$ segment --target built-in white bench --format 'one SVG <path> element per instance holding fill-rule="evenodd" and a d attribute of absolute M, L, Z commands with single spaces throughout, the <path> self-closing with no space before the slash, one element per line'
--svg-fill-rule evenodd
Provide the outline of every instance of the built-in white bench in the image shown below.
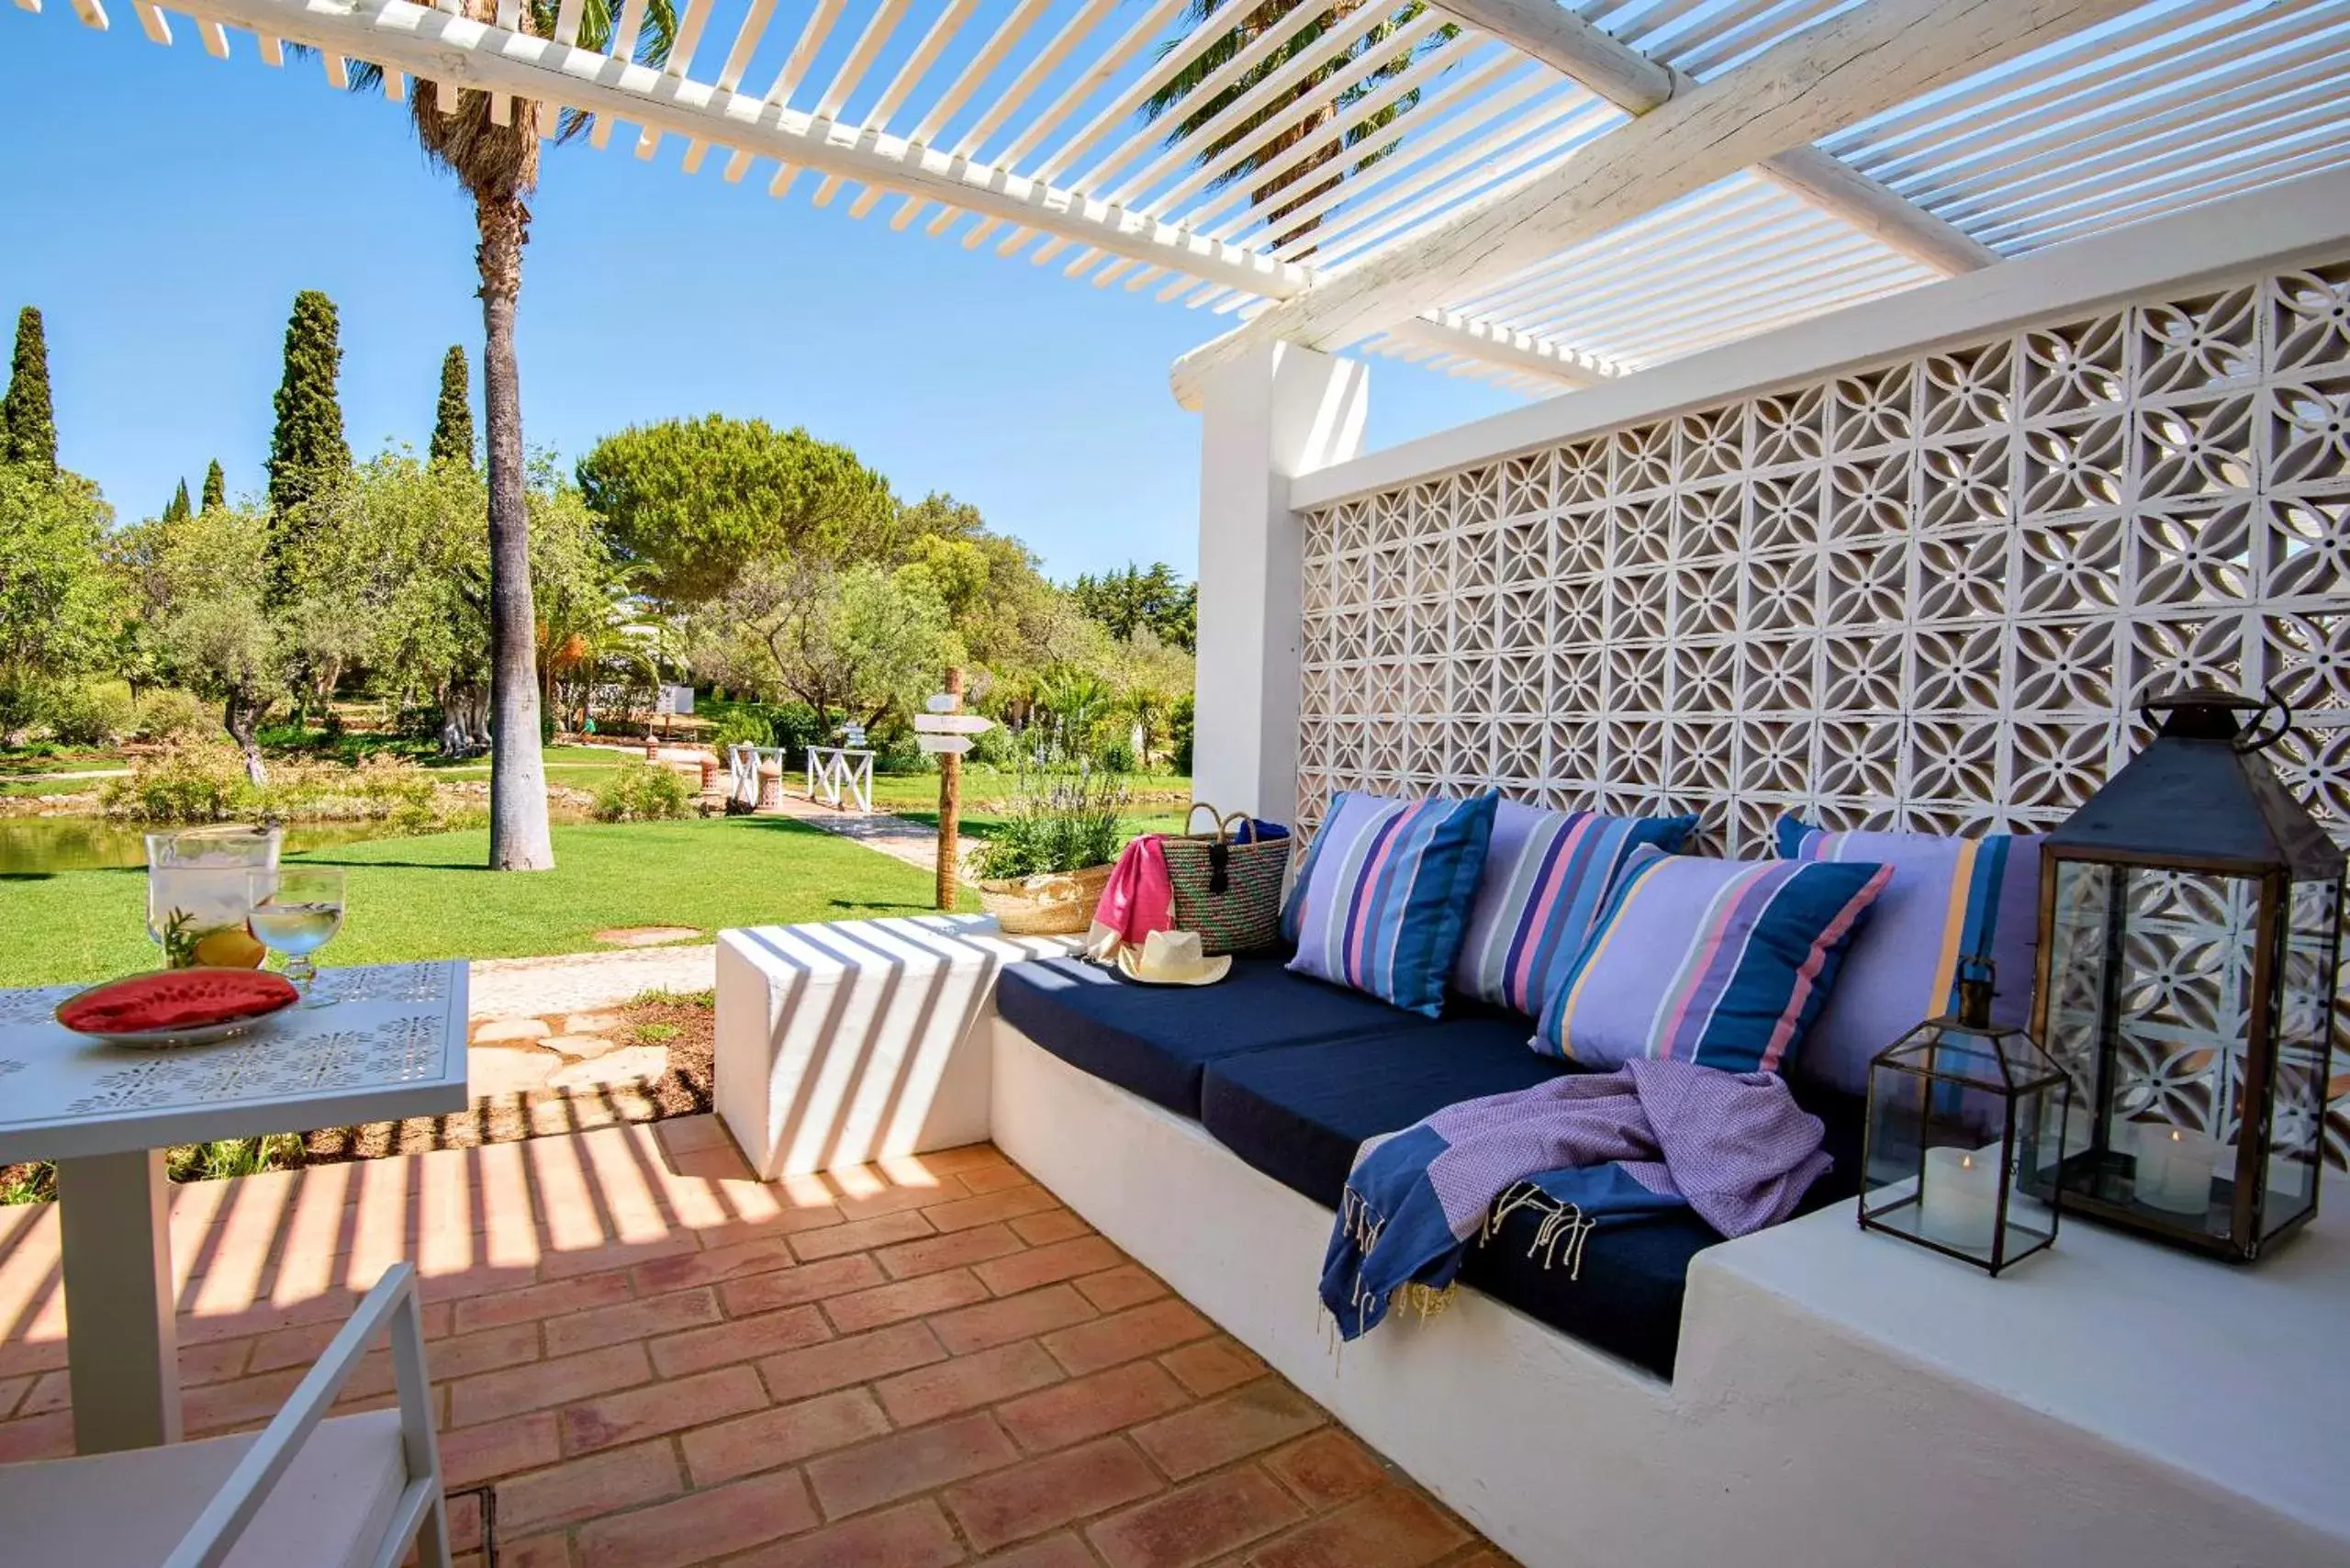
<path fill-rule="evenodd" d="M 1857 1228 L 1849 1204 L 1701 1253 L 1692 1271 L 1670 1384 L 1472 1291 L 1425 1327 L 1401 1319 L 1337 1351 L 1315 1296 L 1331 1214 L 1246 1165 L 1192 1123 L 1066 1064 L 993 1015 L 992 978 L 1003 961 L 1067 945 L 1005 940 L 981 923 L 941 919 L 724 933 L 720 943 L 718 1074 L 721 1113 L 763 1173 L 800 1170 L 989 1138 L 1076 1211 L 1526 1564 L 1599 1568 L 1875 1568 L 2051 1563 L 2071 1568 L 2337 1568 L 2350 1561 L 2350 1491 L 2338 1483 L 2350 1444 L 2350 1230 L 2325 1217 L 2255 1270 L 2237 1271 L 2074 1222 L 2053 1250 L 1998 1280 Z"/>

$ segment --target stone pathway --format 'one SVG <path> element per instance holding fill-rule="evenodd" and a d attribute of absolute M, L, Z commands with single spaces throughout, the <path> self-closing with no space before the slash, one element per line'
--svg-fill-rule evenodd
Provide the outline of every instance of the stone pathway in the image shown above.
<path fill-rule="evenodd" d="M 476 962 L 470 966 L 468 1077 L 476 1099 L 547 1089 L 589 1089 L 657 1080 L 667 1068 L 667 1053 L 661 1045 L 637 1042 L 627 1020 L 611 1010 L 654 989 L 688 994 L 713 989 L 715 980 L 715 945 Z"/>
<path fill-rule="evenodd" d="M 783 798 L 783 813 L 833 834 L 856 841 L 923 871 L 934 871 L 937 863 L 936 831 L 927 824 L 882 812 L 866 815 L 837 811 L 806 798 L 787 792 Z M 969 862 L 981 848 L 978 842 L 967 836 L 960 839 L 963 880 L 970 881 Z"/>
<path fill-rule="evenodd" d="M 470 1014 L 476 1019 L 512 1015 L 537 1016 L 608 1007 L 625 1002 L 651 989 L 689 993 L 712 989 L 715 979 L 715 944 L 699 943 L 682 946 L 510 959 L 476 960 L 470 966 Z"/>

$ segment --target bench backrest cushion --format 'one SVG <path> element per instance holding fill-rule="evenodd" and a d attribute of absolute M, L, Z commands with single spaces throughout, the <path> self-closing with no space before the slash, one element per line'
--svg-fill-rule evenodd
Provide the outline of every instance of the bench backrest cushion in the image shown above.
<path fill-rule="evenodd" d="M 1784 816 L 1775 827 L 1778 853 L 1789 861 L 1879 863 L 1892 868 L 1891 879 L 1851 946 L 1834 993 L 1826 1002 L 1804 1047 L 1797 1071 L 1846 1092 L 1864 1094 L 1871 1058 L 1924 1020 L 1955 1012 L 1958 960 L 1981 954 L 1995 963 L 1993 1023 L 2020 1029 L 2028 1024 L 2035 978 L 2040 835 L 1994 834 L 1973 838 L 1888 832 L 1829 832 Z"/>
<path fill-rule="evenodd" d="M 1379 997 L 1393 1005 L 1431 1017 L 1439 1015 L 1492 832 L 1496 796 L 1403 801 L 1348 791 L 1336 796 L 1314 839 L 1284 920 L 1298 945 L 1291 969 Z"/>
<path fill-rule="evenodd" d="M 1505 800 L 1497 805 L 1490 843 L 1452 978 L 1453 988 L 1463 995 L 1533 1017 L 1539 1010 L 1559 969 L 1581 951 L 1616 876 L 1631 849 L 1644 844 L 1673 853 L 1697 824 L 1698 817 L 1639 818 L 1549 811 Z"/>
<path fill-rule="evenodd" d="M 1796 1047 L 1834 987 L 1842 957 L 1865 914 L 1893 875 L 1888 867 L 1863 864 L 1722 860 L 1667 855 L 1645 845 L 1631 851 L 1588 942 L 1561 975 L 1542 1012 L 1533 1048 L 1595 1068 L 1611 1068 L 1636 1058 L 1672 1058 L 1733 1071 L 1778 1070 Z"/>

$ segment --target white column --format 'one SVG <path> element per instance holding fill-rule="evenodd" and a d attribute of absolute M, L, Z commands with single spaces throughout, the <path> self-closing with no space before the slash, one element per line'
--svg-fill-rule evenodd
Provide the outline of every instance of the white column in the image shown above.
<path fill-rule="evenodd" d="M 1284 342 L 1254 346 L 1243 358 L 1217 368 L 1203 385 L 1197 686 L 1193 771 L 1195 797 L 1226 812 L 1240 811 L 1287 823 L 1296 815 L 1301 653 L 1300 529 L 1290 509 L 1290 481 L 1301 474 L 1353 457 L 1360 445 L 1367 408 L 1368 367 Z"/>

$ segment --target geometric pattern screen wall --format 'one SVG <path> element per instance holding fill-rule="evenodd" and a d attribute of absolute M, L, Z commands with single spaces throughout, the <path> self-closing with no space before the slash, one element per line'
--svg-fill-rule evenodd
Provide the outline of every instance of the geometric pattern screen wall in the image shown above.
<path fill-rule="evenodd" d="M 1960 833 L 2057 822 L 2142 744 L 2138 700 L 2188 680 L 2286 696 L 2299 732 L 2271 756 L 2300 792 L 2350 842 L 2350 252 L 2328 264 L 2132 303 L 1430 477 L 1304 515 L 1300 821 L 1311 826 L 1339 788 L 1413 794 L 1492 788 L 1529 801 L 1623 812 L 1701 811 L 1707 851 L 1766 857 L 1772 822 L 1790 810 L 1830 825 Z M 2325 1079 L 2333 1158 L 2350 1147 L 2350 1076 Z"/>

